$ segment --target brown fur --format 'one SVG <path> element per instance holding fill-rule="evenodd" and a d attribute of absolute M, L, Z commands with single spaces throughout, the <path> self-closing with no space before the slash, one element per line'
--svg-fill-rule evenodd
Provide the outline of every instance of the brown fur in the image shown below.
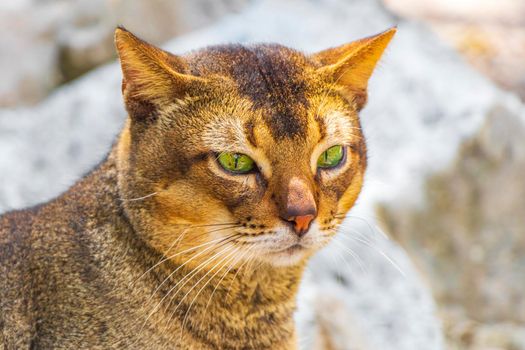
<path fill-rule="evenodd" d="M 296 346 L 293 317 L 296 293 L 307 258 L 328 242 L 359 194 L 366 165 L 366 148 L 357 113 L 363 106 L 367 80 L 395 30 L 310 56 L 276 44 L 215 46 L 177 57 L 143 42 L 124 29 L 116 29 L 116 41 L 124 76 L 122 88 L 129 119 L 115 147 L 98 167 L 57 199 L 36 207 L 0 216 L 1 315 L 0 320 L 0 345 L 7 349 L 37 348 L 224 349 L 290 349 Z M 215 159 L 220 152 L 248 153 L 257 163 L 257 171 L 237 176 L 221 169 Z M 325 149 L 336 144 L 346 145 L 346 160 L 334 170 L 316 169 L 316 160 Z M 304 211 L 316 218 L 307 234 L 296 235 L 289 220 Z"/>

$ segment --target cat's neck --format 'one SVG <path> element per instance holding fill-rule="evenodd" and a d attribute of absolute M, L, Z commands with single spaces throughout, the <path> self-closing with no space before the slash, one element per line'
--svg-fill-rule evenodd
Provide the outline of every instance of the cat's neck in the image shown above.
<path fill-rule="evenodd" d="M 250 348 L 279 348 L 280 345 L 287 348 L 295 336 L 293 317 L 296 296 L 304 266 L 297 266 L 285 268 L 276 268 L 267 266 L 234 269 L 220 273 L 213 277 L 215 271 L 208 270 L 194 275 L 186 285 L 173 289 L 174 285 L 195 271 L 191 269 L 180 270 L 167 286 L 161 290 L 158 297 L 173 296 L 173 300 L 166 298 L 164 302 L 165 306 L 160 312 L 164 322 L 177 321 L 178 327 L 174 327 L 176 340 L 178 335 L 177 328 L 182 327 L 181 334 L 190 334 L 193 339 L 216 348 L 234 348 L 241 344 L 251 344 Z"/>

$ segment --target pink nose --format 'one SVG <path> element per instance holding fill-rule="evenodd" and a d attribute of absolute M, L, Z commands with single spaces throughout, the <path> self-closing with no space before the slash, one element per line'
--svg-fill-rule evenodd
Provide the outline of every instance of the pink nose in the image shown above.
<path fill-rule="evenodd" d="M 300 237 L 302 237 L 308 230 L 311 222 L 314 218 L 314 215 L 310 214 L 305 214 L 307 215 L 300 215 L 288 218 L 287 221 L 289 221 L 294 223 L 294 230 L 296 234 Z"/>

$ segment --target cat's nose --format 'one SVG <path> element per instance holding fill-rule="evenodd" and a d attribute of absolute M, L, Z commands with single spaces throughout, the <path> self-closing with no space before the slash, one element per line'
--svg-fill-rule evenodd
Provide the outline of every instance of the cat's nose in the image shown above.
<path fill-rule="evenodd" d="M 281 209 L 280 217 L 293 224 L 293 229 L 299 238 L 305 235 L 309 228 L 311 223 L 317 214 L 316 204 L 311 190 L 305 181 L 295 177 L 290 180 L 284 206 Z"/>
<path fill-rule="evenodd" d="M 313 214 L 308 214 L 304 215 L 299 215 L 290 217 L 286 220 L 291 222 L 295 225 L 293 226 L 294 232 L 298 235 L 296 236 L 302 237 L 308 230 L 310 226 L 310 224 L 315 217 Z"/>

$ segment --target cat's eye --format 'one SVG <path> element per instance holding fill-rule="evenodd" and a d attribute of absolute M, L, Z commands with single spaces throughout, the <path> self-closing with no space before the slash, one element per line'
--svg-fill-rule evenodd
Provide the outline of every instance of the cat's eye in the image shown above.
<path fill-rule="evenodd" d="M 337 166 L 343 161 L 345 149 L 342 145 L 336 145 L 329 148 L 322 153 L 317 160 L 317 164 L 318 168 L 322 168 L 325 169 L 329 168 L 333 168 Z"/>
<path fill-rule="evenodd" d="M 246 155 L 241 153 L 235 153 L 223 152 L 217 157 L 219 164 L 226 170 L 238 174 L 244 174 L 249 172 L 253 170 L 255 166 L 255 163 L 253 159 Z"/>

